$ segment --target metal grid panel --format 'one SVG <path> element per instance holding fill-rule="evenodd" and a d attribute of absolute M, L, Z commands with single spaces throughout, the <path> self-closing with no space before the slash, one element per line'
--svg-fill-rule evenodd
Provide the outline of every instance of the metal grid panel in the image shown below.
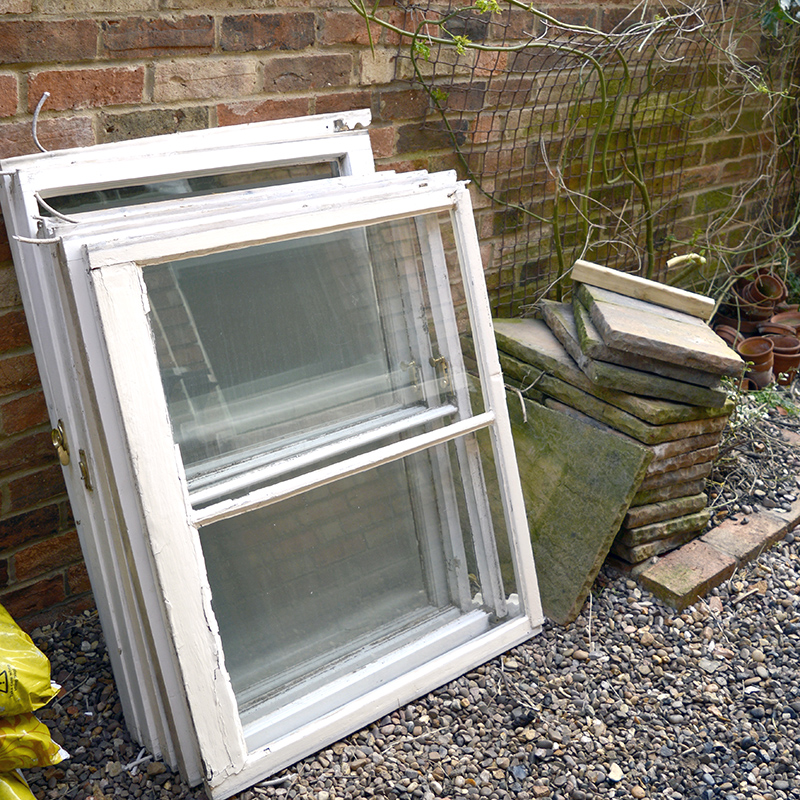
<path fill-rule="evenodd" d="M 546 21 L 528 10 L 501 3 L 501 13 L 482 13 L 457 1 L 424 0 L 405 7 L 404 28 L 416 34 L 400 48 L 398 73 L 423 85 L 442 121 L 432 112 L 426 125 L 446 127 L 469 176 L 493 202 L 492 261 L 485 266 L 494 314 L 505 318 L 523 313 L 545 293 L 561 298 L 564 288 L 558 280 L 579 257 L 653 278 L 663 277 L 670 252 L 670 232 L 680 209 L 681 172 L 686 161 L 690 122 L 699 97 L 710 47 L 706 33 L 717 12 L 680 7 L 671 17 L 665 9 L 640 6 L 607 33 Z M 436 43 L 436 38 L 453 38 L 451 44 Z M 458 47 L 462 35 L 470 41 Z"/>

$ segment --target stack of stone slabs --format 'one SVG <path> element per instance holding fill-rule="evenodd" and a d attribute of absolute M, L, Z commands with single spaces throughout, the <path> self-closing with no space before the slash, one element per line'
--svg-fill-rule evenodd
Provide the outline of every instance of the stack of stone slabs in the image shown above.
<path fill-rule="evenodd" d="M 504 320 L 494 323 L 505 376 L 524 394 L 553 408 L 646 445 L 654 455 L 632 500 L 611 549 L 614 555 L 632 565 L 681 545 L 699 535 L 710 517 L 703 488 L 718 450 L 718 442 L 732 407 L 720 379 L 740 375 L 744 364 L 702 320 L 674 310 L 587 285 L 576 285 L 573 305 L 543 302 L 544 320 Z"/>

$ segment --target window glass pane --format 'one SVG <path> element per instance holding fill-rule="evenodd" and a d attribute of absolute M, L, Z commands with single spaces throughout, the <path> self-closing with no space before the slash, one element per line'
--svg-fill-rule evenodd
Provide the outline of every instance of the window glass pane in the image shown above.
<path fill-rule="evenodd" d="M 77 213 L 149 203 L 179 197 L 191 197 L 282 184 L 338 177 L 340 173 L 339 162 L 335 161 L 261 168 L 261 169 L 156 181 L 138 185 L 115 187 L 46 198 L 48 205 L 62 213 Z"/>
<path fill-rule="evenodd" d="M 416 222 L 407 220 L 263 245 L 144 268 L 154 339 L 175 438 L 181 449 L 191 490 L 244 468 L 250 471 L 282 447 L 281 458 L 295 446 L 294 454 L 320 445 L 320 437 L 340 437 L 345 426 L 353 429 L 379 425 L 406 409 L 423 409 L 451 403 L 451 391 L 437 380 L 436 358 L 441 357 L 434 318 L 442 312 L 431 307 Z"/>
<path fill-rule="evenodd" d="M 365 662 L 397 649 L 426 631 L 483 608 L 482 566 L 473 549 L 470 503 L 461 487 L 460 476 L 452 470 L 455 446 L 444 445 L 379 467 L 276 504 L 201 528 L 200 535 L 212 591 L 212 603 L 223 641 L 226 662 L 241 711 L 258 704 L 260 714 L 285 704 L 293 692 L 301 697 L 344 672 L 352 672 Z"/>

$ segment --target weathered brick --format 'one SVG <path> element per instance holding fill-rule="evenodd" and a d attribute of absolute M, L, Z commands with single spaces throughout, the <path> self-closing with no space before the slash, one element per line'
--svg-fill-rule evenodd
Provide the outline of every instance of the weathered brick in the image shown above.
<path fill-rule="evenodd" d="M 93 60 L 97 53 L 98 25 L 91 20 L 40 21 L 21 20 L 5 22 L 0 26 L 0 51 L 3 63 L 33 63 L 40 64 L 89 60 Z"/>
<path fill-rule="evenodd" d="M 42 392 L 38 391 L 8 401 L 0 405 L 0 429 L 6 435 L 13 435 L 45 423 L 48 419 L 47 406 Z"/>
<path fill-rule="evenodd" d="M 394 147 L 395 129 L 391 126 L 382 128 L 377 128 L 371 126 L 369 130 L 370 140 L 373 152 L 375 158 L 388 158 L 395 154 Z"/>
<path fill-rule="evenodd" d="M 82 117 L 39 120 L 38 137 L 43 146 L 48 150 L 87 146 L 94 143 L 94 134 L 91 119 Z M 36 152 L 36 147 L 33 141 L 30 122 L 0 125 L 0 158 L 22 155 Z"/>
<path fill-rule="evenodd" d="M 453 141 L 450 134 L 441 122 L 432 122 L 430 123 L 402 125 L 398 130 L 397 139 L 397 150 L 398 154 L 424 150 L 440 149 L 453 147 Z M 464 121 L 455 121 L 451 123 L 454 131 L 458 145 L 462 145 L 466 140 L 466 132 L 468 123 Z"/>
<path fill-rule="evenodd" d="M 64 577 L 57 575 L 35 583 L 27 587 L 4 593 L 0 595 L 0 601 L 12 617 L 20 624 L 26 617 L 49 608 L 65 600 Z"/>
<path fill-rule="evenodd" d="M 315 17 L 313 13 L 289 12 L 288 13 L 256 14 L 225 16 L 222 21 L 220 45 L 223 51 L 249 52 L 264 50 L 299 50 L 313 45 L 315 38 Z"/>
<path fill-rule="evenodd" d="M 60 523 L 60 510 L 58 505 L 53 504 L 35 510 L 22 513 L 0 521 L 0 544 L 4 550 L 14 549 L 27 542 L 32 542 L 43 537 L 58 533 Z"/>
<path fill-rule="evenodd" d="M 41 541 L 17 552 L 14 556 L 15 573 L 17 581 L 27 581 L 44 575 L 55 570 L 69 566 L 81 561 L 82 556 L 77 534 L 73 531 Z"/>
<path fill-rule="evenodd" d="M 0 0 L 0 14 L 29 14 L 32 10 L 32 4 L 31 0 Z"/>
<path fill-rule="evenodd" d="M 324 12 L 321 16 L 319 42 L 324 45 L 347 44 L 365 46 L 370 46 L 370 35 L 366 22 L 360 15 L 350 11 L 340 10 Z M 372 43 L 379 41 L 381 34 L 381 25 L 371 24 Z"/>
<path fill-rule="evenodd" d="M 154 99 L 159 102 L 192 99 L 231 97 L 254 94 L 258 88 L 258 66 L 255 61 L 242 59 L 217 59 L 170 61 L 156 64 L 155 72 Z"/>
<path fill-rule="evenodd" d="M 100 115 L 99 130 L 99 138 L 101 142 L 109 142 L 120 141 L 183 131 L 209 128 L 209 111 L 207 107 L 199 106 L 174 109 L 149 109 L 132 112 L 114 114 L 104 113 Z"/>
<path fill-rule="evenodd" d="M 37 11 L 41 14 L 51 15 L 82 14 L 96 15 L 101 14 L 128 14 L 145 12 L 153 10 L 153 0 L 37 0 Z"/>
<path fill-rule="evenodd" d="M 60 465 L 57 464 L 26 476 L 13 480 L 9 482 L 9 498 L 8 513 L 15 513 L 47 501 L 51 501 L 66 494 L 66 490 Z"/>
<path fill-rule="evenodd" d="M 317 96 L 315 104 L 315 113 L 321 114 L 368 108 L 370 107 L 371 97 L 369 92 L 364 91 L 362 92 L 340 92 L 333 94 L 328 94 Z"/>
<path fill-rule="evenodd" d="M 274 58 L 267 61 L 264 67 L 264 87 L 266 92 L 291 92 L 322 89 L 328 87 L 343 86 L 349 84 L 352 70 L 352 55 L 317 55 L 313 56 L 309 54 L 304 56 Z"/>
<path fill-rule="evenodd" d="M 9 285 L 8 277 L 5 274 L 5 266 L 11 259 L 11 253 L 7 233 L 1 214 L 0 217 L 0 308 L 18 304 L 14 303 L 7 304 L 6 291 Z"/>
<path fill-rule="evenodd" d="M 5 117 L 10 116 L 16 113 L 18 104 L 18 97 L 17 80 L 15 76 L 11 75 L 0 75 L 0 117 Z"/>
<path fill-rule="evenodd" d="M 117 20 L 103 22 L 101 52 L 114 58 L 142 58 L 157 56 L 210 53 L 214 46 L 214 23 L 212 17 L 204 15 L 169 18 L 150 19 L 139 17 L 128 17 Z"/>
<path fill-rule="evenodd" d="M 426 91 L 420 89 L 395 91 L 389 90 L 381 91 L 379 95 L 379 112 L 378 119 L 385 121 L 416 119 L 424 116 L 430 109 L 431 101 Z"/>
<path fill-rule="evenodd" d="M 8 584 L 9 574 L 8 563 L 8 559 L 0 559 L 0 587 L 6 587 Z"/>
<path fill-rule="evenodd" d="M 363 86 L 391 83 L 395 77 L 395 65 L 397 58 L 397 52 L 394 48 L 390 50 L 378 48 L 373 51 L 365 51 L 360 54 L 360 74 L 359 83 Z"/>
<path fill-rule="evenodd" d="M 21 301 L 19 289 L 15 271 L 12 267 L 9 266 L 0 268 L 0 309 L 14 307 L 18 306 Z M 0 260 L 4 260 L 2 251 L 8 248 L 8 242 L 2 230 L 0 230 Z M 5 244 L 5 249 L 3 246 L 3 241 Z"/>
<path fill-rule="evenodd" d="M 49 432 L 34 434 L 3 442 L 0 448 L 0 473 L 18 472 L 51 464 L 55 458 L 55 453 Z"/>
<path fill-rule="evenodd" d="M 144 85 L 144 67 L 132 68 L 56 70 L 37 73 L 28 76 L 28 86 L 29 111 L 33 111 L 43 92 L 48 91 L 51 95 L 47 102 L 48 109 L 53 110 L 73 109 L 134 103 L 142 101 Z"/>
<path fill-rule="evenodd" d="M 306 97 L 286 100 L 242 101 L 237 103 L 221 104 L 217 106 L 217 114 L 218 124 L 222 126 L 302 116 L 309 114 L 309 101 Z"/>
<path fill-rule="evenodd" d="M 87 569 L 84 563 L 80 563 L 72 566 L 67 570 L 67 583 L 69 595 L 77 595 L 86 593 L 91 591 L 91 586 L 88 574 Z"/>
<path fill-rule="evenodd" d="M 723 139 L 717 139 L 705 145 L 705 160 L 710 162 L 736 158 L 740 155 L 742 147 L 742 137 L 730 137 Z"/>
<path fill-rule="evenodd" d="M 0 314 L 0 352 L 6 352 L 23 347 L 28 347 L 31 343 L 29 332 L 24 313 L 21 309 Z"/>
<path fill-rule="evenodd" d="M 24 354 L 0 359 L 0 396 L 6 395 L 25 390 L 41 385 L 37 365 L 33 354 Z"/>
<path fill-rule="evenodd" d="M 244 6 L 250 10 L 262 10 L 276 7 L 277 0 L 247 0 L 246 4 L 239 0 L 214 0 L 213 6 L 216 11 L 229 10 L 234 10 L 241 11 Z M 160 0 L 159 7 L 164 10 L 188 10 L 209 9 L 209 4 L 208 0 Z"/>

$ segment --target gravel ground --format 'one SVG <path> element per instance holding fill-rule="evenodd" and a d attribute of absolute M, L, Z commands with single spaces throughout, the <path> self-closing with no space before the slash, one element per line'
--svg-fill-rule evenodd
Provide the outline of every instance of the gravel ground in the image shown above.
<path fill-rule="evenodd" d="M 792 534 L 686 612 L 678 614 L 625 578 L 602 572 L 580 618 L 565 628 L 546 624 L 541 635 L 238 796 L 242 800 L 268 796 L 314 800 L 371 797 L 403 800 L 447 798 L 640 798 L 679 800 L 800 798 L 800 681 L 800 548 Z M 54 677 L 67 692 L 39 714 L 73 758 L 58 766 L 25 773 L 37 798 L 146 798 L 205 798 L 202 788 L 190 789 L 163 764 L 146 760 L 127 734 L 96 613 L 89 612 L 34 632 L 34 639 L 51 659 Z M 728 512 L 743 514 L 741 497 L 727 505 Z"/>

